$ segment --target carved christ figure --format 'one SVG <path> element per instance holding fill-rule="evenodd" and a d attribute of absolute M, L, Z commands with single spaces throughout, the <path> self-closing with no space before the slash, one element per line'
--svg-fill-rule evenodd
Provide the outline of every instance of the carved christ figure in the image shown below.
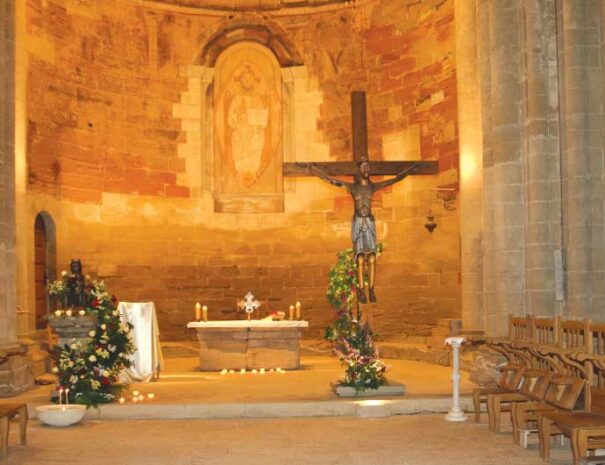
<path fill-rule="evenodd" d="M 354 249 L 358 283 L 357 296 L 360 303 L 367 303 L 368 299 L 372 303 L 376 302 L 375 290 L 374 290 L 376 274 L 376 249 L 377 245 L 375 220 L 371 210 L 372 200 L 374 193 L 402 180 L 417 168 L 416 164 L 407 169 L 402 171 L 392 178 L 381 182 L 373 182 L 370 176 L 370 164 L 366 157 L 356 161 L 358 171 L 352 183 L 343 181 L 330 176 L 313 163 L 296 163 L 301 167 L 306 168 L 321 179 L 333 185 L 346 188 L 354 200 L 354 214 L 352 220 L 351 235 Z M 366 272 L 368 277 L 368 296 L 366 296 L 364 283 Z"/>

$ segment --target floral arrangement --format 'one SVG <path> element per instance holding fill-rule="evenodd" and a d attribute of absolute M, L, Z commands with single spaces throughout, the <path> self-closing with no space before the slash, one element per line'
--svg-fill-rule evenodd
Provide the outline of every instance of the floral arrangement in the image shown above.
<path fill-rule="evenodd" d="M 56 349 L 55 358 L 57 365 L 53 370 L 58 376 L 59 386 L 68 393 L 70 401 L 91 406 L 114 401 L 125 387 L 118 382 L 120 372 L 131 365 L 130 356 L 134 350 L 130 335 L 132 327 L 129 323 L 122 323 L 117 308 L 117 298 L 108 292 L 103 281 L 92 281 L 86 276 L 85 292 L 87 297 L 88 307 L 79 311 L 80 316 L 87 315 L 96 317 L 96 327 L 89 332 L 90 340 L 85 344 L 65 345 Z M 64 298 L 67 287 L 68 274 L 63 271 L 61 280 L 49 284 L 49 294 Z M 71 311 L 67 310 L 60 315 L 71 316 Z"/>
<path fill-rule="evenodd" d="M 367 389 L 376 389 L 385 382 L 386 366 L 379 356 L 378 350 L 373 341 L 373 335 L 368 324 L 361 322 L 361 313 L 356 296 L 356 291 L 358 286 L 357 269 L 353 249 L 349 248 L 338 253 L 336 263 L 329 273 L 329 281 L 327 297 L 337 314 L 336 322 L 325 330 L 325 338 L 333 343 L 333 353 L 339 358 L 345 368 L 345 376 L 340 385 L 353 387 L 356 391 L 361 392 Z M 377 252 L 381 253 L 383 247 L 380 243 Z M 356 310 L 356 318 L 352 316 L 354 306 Z"/>

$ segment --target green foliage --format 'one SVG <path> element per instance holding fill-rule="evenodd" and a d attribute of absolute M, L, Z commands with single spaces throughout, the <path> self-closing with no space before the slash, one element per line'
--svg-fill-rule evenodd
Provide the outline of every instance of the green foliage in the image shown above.
<path fill-rule="evenodd" d="M 386 372 L 386 367 L 380 357 L 373 340 L 372 332 L 368 325 L 361 322 L 361 314 L 356 315 L 359 320 L 352 317 L 353 309 L 357 307 L 357 289 L 358 285 L 357 270 L 353 249 L 349 248 L 337 253 L 337 262 L 329 272 L 329 282 L 327 294 L 327 298 L 338 314 L 334 324 L 325 329 L 325 338 L 333 344 L 333 352 L 341 361 L 345 369 L 345 376 L 340 384 L 353 387 L 358 391 L 377 388 L 384 383 L 384 376 Z M 379 243 L 378 254 L 382 251 L 383 247 Z"/>
<path fill-rule="evenodd" d="M 124 387 L 118 381 L 120 372 L 131 365 L 130 356 L 134 350 L 130 335 L 132 327 L 129 323 L 122 323 L 117 308 L 117 298 L 106 291 L 103 281 L 88 281 L 86 285 L 86 291 L 90 305 L 86 310 L 86 315 L 96 316 L 96 328 L 89 333 L 90 340 L 86 345 L 79 344 L 65 345 L 56 349 L 56 355 L 57 367 L 53 370 L 57 373 L 59 380 L 59 386 L 64 389 L 69 389 L 69 402 L 84 404 L 88 406 L 96 406 L 100 403 L 106 403 L 114 401 Z"/>

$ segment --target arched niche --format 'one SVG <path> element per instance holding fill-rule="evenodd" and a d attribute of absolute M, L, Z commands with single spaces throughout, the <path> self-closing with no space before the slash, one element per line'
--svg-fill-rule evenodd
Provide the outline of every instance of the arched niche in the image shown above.
<path fill-rule="evenodd" d="M 43 211 L 36 215 L 34 223 L 34 282 L 35 304 L 35 321 L 36 329 L 42 329 L 46 327 L 47 323 L 46 317 L 51 310 L 52 303 L 49 297 L 47 290 L 48 283 L 56 279 L 56 228 L 54 220 L 49 213 Z"/>
<path fill-rule="evenodd" d="M 298 53 L 276 32 L 270 32 L 267 27 L 238 25 L 218 32 L 203 46 L 191 64 L 181 68 L 179 73 L 189 81 L 187 91 L 181 93 L 180 102 L 173 104 L 173 117 L 181 120 L 181 127 L 186 140 L 178 145 L 178 153 L 185 161 L 186 172 L 181 175 L 180 183 L 189 186 L 193 197 L 211 200 L 214 213 L 272 213 L 284 211 L 284 185 L 282 175 L 282 163 L 296 160 L 296 150 L 310 151 L 311 139 L 308 135 L 316 132 L 316 119 L 322 99 L 309 78 L 306 66 L 301 65 Z M 260 166 L 250 175 L 244 176 L 235 166 L 233 144 L 243 138 L 248 146 L 256 144 L 256 155 L 260 154 Z M 233 136 L 234 129 L 229 127 L 230 106 L 235 103 L 245 106 L 249 103 L 250 108 L 239 112 L 239 117 L 255 128 L 247 128 L 248 133 L 257 137 Z M 247 97 L 245 77 L 248 73 L 253 76 L 254 91 L 246 98 L 235 99 L 236 94 Z M 305 107 L 307 113 L 298 115 L 295 109 Z"/>
<path fill-rule="evenodd" d="M 215 212 L 283 212 L 283 186 L 282 175 L 283 153 L 283 84 L 280 67 L 274 54 L 264 46 L 253 42 L 243 41 L 230 46 L 220 54 L 216 61 L 212 94 L 215 204 Z"/>

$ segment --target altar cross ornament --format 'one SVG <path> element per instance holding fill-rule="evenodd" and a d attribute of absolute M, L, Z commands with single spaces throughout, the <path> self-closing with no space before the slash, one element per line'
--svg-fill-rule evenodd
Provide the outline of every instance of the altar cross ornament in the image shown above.
<path fill-rule="evenodd" d="M 365 92 L 355 91 L 351 93 L 352 116 L 353 153 L 354 160 L 350 162 L 301 162 L 284 164 L 283 176 L 315 176 L 335 186 L 346 188 L 354 200 L 355 209 L 352 224 L 352 238 L 357 268 L 357 299 L 359 303 L 376 302 L 374 287 L 376 271 L 376 230 L 374 217 L 371 211 L 372 198 L 374 193 L 400 181 L 409 175 L 431 175 L 438 174 L 438 161 L 382 161 L 370 162 L 368 155 L 366 105 Z M 370 175 L 396 175 L 392 178 L 376 182 L 371 179 Z M 354 182 L 344 181 L 333 176 L 354 176 Z M 368 294 L 364 291 L 367 272 Z"/>
<path fill-rule="evenodd" d="M 244 310 L 247 314 L 248 321 L 251 319 L 251 315 L 255 310 L 261 306 L 261 303 L 255 298 L 253 294 L 249 291 L 244 297 L 237 305 Z"/>

